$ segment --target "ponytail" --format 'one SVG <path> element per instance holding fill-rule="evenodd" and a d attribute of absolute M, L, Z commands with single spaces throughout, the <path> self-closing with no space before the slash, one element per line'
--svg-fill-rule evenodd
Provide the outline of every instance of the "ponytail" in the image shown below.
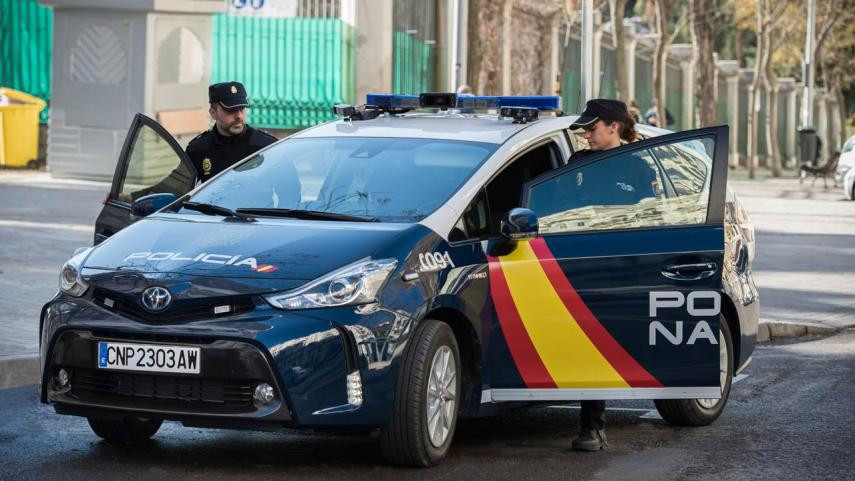
<path fill-rule="evenodd" d="M 621 122 L 621 133 L 620 135 L 621 139 L 628 143 L 633 142 L 637 139 L 638 133 L 635 127 L 635 121 L 631 115 L 629 115 L 625 122 Z"/>

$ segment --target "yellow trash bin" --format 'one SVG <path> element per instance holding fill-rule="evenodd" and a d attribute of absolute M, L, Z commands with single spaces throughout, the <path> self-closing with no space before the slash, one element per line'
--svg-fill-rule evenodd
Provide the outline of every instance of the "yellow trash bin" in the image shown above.
<path fill-rule="evenodd" d="M 26 167 L 31 161 L 36 162 L 38 157 L 39 114 L 46 104 L 43 100 L 20 91 L 0 87 L 0 140 L 0 166 L 9 167 Z"/>

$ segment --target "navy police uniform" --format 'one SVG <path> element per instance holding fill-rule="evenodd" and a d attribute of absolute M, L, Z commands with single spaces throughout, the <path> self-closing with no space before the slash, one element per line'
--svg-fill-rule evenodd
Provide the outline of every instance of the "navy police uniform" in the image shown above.
<path fill-rule="evenodd" d="M 275 137 L 261 130 L 253 128 L 247 125 L 241 134 L 229 137 L 225 137 L 218 132 L 215 127 L 197 136 L 187 145 L 186 152 L 196 170 L 198 178 L 201 182 L 205 182 L 240 160 L 277 141 Z"/>
<path fill-rule="evenodd" d="M 196 169 L 198 178 L 201 182 L 205 182 L 240 160 L 277 141 L 275 137 L 263 131 L 246 125 L 242 133 L 234 136 L 222 136 L 215 126 L 191 140 L 186 149 L 187 154 Z M 224 82 L 210 85 L 209 90 L 209 103 L 218 103 L 226 109 L 249 107 L 245 87 L 239 82 Z"/>
<path fill-rule="evenodd" d="M 628 205 L 636 203 L 646 197 L 654 196 L 653 182 L 656 174 L 643 158 L 629 154 L 621 165 L 620 172 L 602 172 L 595 168 L 590 169 L 575 179 L 579 194 L 579 201 L 587 205 Z M 605 400 L 587 400 L 581 402 L 580 422 L 581 428 L 580 436 L 573 442 L 573 449 L 589 451 L 599 450 L 607 446 L 604 430 L 605 426 Z M 600 120 L 627 122 L 629 118 L 629 112 L 625 103 L 616 100 L 604 99 L 593 99 L 587 102 L 585 109 L 577 120 L 570 126 L 571 130 L 590 127 Z M 574 153 L 570 159 L 571 164 L 597 152 L 595 151 L 583 150 Z"/>
<path fill-rule="evenodd" d="M 217 174 L 228 168 L 238 161 L 277 141 L 275 137 L 261 130 L 245 125 L 243 133 L 229 137 L 221 135 L 217 130 L 216 126 L 192 139 L 185 150 L 196 171 L 196 179 L 192 180 L 192 174 L 186 166 L 181 164 L 159 182 L 149 187 L 130 193 L 128 202 L 153 193 L 172 193 L 178 197 L 182 195 L 197 182 L 205 182 Z M 248 106 L 245 87 L 239 82 L 226 82 L 209 85 L 209 103 L 218 103 L 228 109 Z"/>

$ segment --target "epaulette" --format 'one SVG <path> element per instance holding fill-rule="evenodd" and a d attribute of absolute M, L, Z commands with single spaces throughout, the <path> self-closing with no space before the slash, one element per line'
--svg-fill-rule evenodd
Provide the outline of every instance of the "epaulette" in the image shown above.
<path fill-rule="evenodd" d="M 264 130 L 253 127 L 252 137 L 249 142 L 254 145 L 260 145 L 264 146 L 269 145 L 270 141 L 277 142 L 279 139 Z"/>
<path fill-rule="evenodd" d="M 211 138 L 207 138 L 212 132 L 212 130 L 208 130 L 199 134 L 188 142 L 187 149 L 195 148 L 194 143 L 203 142 L 207 140 L 209 142 Z"/>

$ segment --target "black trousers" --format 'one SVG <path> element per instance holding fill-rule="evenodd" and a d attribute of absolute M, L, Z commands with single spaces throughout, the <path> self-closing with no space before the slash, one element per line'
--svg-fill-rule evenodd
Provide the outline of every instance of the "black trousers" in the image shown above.
<path fill-rule="evenodd" d="M 580 413 L 581 421 L 581 428 L 583 431 L 595 429 L 596 430 L 603 430 L 605 427 L 605 400 L 593 400 L 591 401 L 581 401 L 581 409 Z"/>

